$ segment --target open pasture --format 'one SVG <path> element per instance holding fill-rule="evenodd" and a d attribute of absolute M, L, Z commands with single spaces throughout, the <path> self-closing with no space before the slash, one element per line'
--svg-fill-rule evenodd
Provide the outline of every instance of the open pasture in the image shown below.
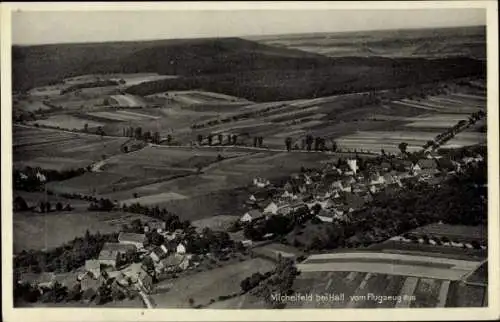
<path fill-rule="evenodd" d="M 123 224 L 128 224 L 133 220 L 138 218 L 144 221 L 153 221 L 153 219 L 142 215 L 120 212 L 102 212 L 76 211 L 44 214 L 22 213 L 15 213 L 13 217 L 14 231 L 13 241 L 14 245 L 14 254 L 23 250 L 52 248 L 59 246 L 63 243 L 84 235 L 87 229 L 92 233 L 98 232 L 102 233 L 119 232 Z"/>
<path fill-rule="evenodd" d="M 166 280 L 159 283 L 156 288 L 162 288 L 169 287 L 168 291 L 152 295 L 153 300 L 159 307 L 166 308 L 190 308 L 189 298 L 193 298 L 195 304 L 208 304 L 211 299 L 218 300 L 218 297 L 240 292 L 240 283 L 244 278 L 248 277 L 257 272 L 264 273 L 273 269 L 275 265 L 270 261 L 257 258 L 241 262 L 227 265 L 207 271 L 201 272 L 171 280 Z"/>

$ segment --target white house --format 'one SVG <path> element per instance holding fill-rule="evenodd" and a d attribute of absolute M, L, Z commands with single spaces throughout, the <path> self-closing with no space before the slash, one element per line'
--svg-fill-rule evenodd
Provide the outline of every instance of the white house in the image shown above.
<path fill-rule="evenodd" d="M 181 254 L 185 254 L 186 252 L 186 248 L 182 242 L 180 243 L 179 243 L 176 249 L 176 253 Z"/>
<path fill-rule="evenodd" d="M 358 168 L 357 165 L 357 160 L 355 159 L 349 159 L 348 158 L 347 163 L 353 174 L 356 174 Z"/>
<path fill-rule="evenodd" d="M 266 214 L 277 214 L 279 208 L 277 204 L 275 202 L 271 202 L 268 206 L 265 207 L 263 212 Z"/>
<path fill-rule="evenodd" d="M 255 202 L 256 200 L 255 196 L 252 194 L 249 198 L 249 200 Z"/>
<path fill-rule="evenodd" d="M 253 210 L 251 210 L 244 214 L 240 219 L 241 222 L 248 223 L 252 222 L 252 221 L 262 217 L 265 216 L 259 210 L 255 209 Z"/>

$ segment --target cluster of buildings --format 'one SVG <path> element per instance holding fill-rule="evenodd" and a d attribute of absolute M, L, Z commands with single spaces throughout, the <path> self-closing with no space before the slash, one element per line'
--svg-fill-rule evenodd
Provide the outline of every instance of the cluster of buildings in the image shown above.
<path fill-rule="evenodd" d="M 85 265 L 77 270 L 77 272 L 57 273 L 25 274 L 21 277 L 21 281 L 28 282 L 41 290 L 45 287 L 51 287 L 57 281 L 70 290 L 79 283 L 83 300 L 90 300 L 94 298 L 102 284 L 121 290 L 125 295 L 134 289 L 147 294 L 152 291 L 156 276 L 163 273 L 179 272 L 196 266 L 200 263 L 193 261 L 193 255 L 186 252 L 186 244 L 183 240 L 185 233 L 181 230 L 170 232 L 166 231 L 153 222 L 143 228 L 145 232 L 155 229 L 164 236 L 165 240 L 163 244 L 157 246 L 149 244 L 145 233 L 137 233 L 121 232 L 118 237 L 118 242 L 109 242 L 105 243 L 96 259 L 86 260 Z M 145 265 L 147 261 L 151 265 Z"/>
<path fill-rule="evenodd" d="M 404 158 L 395 158 L 374 162 L 366 161 L 361 172 L 359 165 L 363 160 L 353 158 L 341 163 L 326 162 L 321 170 L 305 171 L 292 175 L 283 187 L 276 187 L 263 178 L 256 178 L 253 183 L 256 189 L 255 193 L 251 194 L 247 202 L 252 207 L 239 218 L 241 223 L 250 223 L 274 215 L 287 215 L 293 213 L 301 208 L 306 208 L 311 211 L 315 205 L 320 205 L 321 209 L 317 215 L 318 219 L 324 222 L 332 222 L 336 220 L 347 220 L 347 215 L 355 210 L 362 208 L 364 204 L 372 200 L 373 195 L 381 191 L 396 192 L 410 182 L 426 182 L 433 185 L 439 185 L 446 175 L 461 171 L 463 165 L 472 162 L 482 161 L 482 156 L 478 155 L 474 158 L 469 158 L 456 162 L 444 157 L 428 154 L 427 158 L 421 158 L 415 162 Z"/>

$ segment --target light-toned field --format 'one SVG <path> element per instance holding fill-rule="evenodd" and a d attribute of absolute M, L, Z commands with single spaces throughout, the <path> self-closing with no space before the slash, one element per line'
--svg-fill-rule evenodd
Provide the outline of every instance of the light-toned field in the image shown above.
<path fill-rule="evenodd" d="M 101 212 L 79 211 L 75 210 L 70 212 L 51 213 L 47 214 L 21 213 L 14 213 L 13 220 L 13 240 L 15 253 L 25 250 L 32 249 L 42 249 L 56 247 L 77 237 L 83 236 L 87 230 L 92 233 L 100 232 L 105 233 L 120 231 L 122 225 L 128 223 L 137 218 L 143 221 L 154 221 L 154 219 L 140 215 L 121 212 Z"/>
<path fill-rule="evenodd" d="M 188 301 L 191 297 L 194 301 L 194 305 L 199 304 L 208 304 L 211 299 L 218 300 L 218 297 L 240 292 L 240 282 L 245 278 L 250 276 L 254 273 L 259 272 L 264 273 L 273 269 L 275 265 L 271 262 L 263 259 L 256 258 L 202 272 L 172 280 L 165 280 L 157 285 L 158 288 L 168 285 L 173 284 L 171 288 L 166 293 L 155 294 L 151 296 L 159 308 L 191 308 Z"/>
<path fill-rule="evenodd" d="M 101 119 L 105 119 L 113 121 L 135 121 L 145 119 L 150 119 L 151 117 L 144 115 L 139 115 L 138 113 L 132 114 L 128 113 L 124 113 L 119 111 L 110 112 L 106 111 L 101 111 L 99 112 L 93 112 L 87 113 L 88 115 L 95 116 Z"/>
<path fill-rule="evenodd" d="M 81 119 L 77 117 L 71 115 L 65 114 L 59 114 L 51 116 L 46 119 L 41 119 L 33 121 L 27 123 L 32 125 L 37 123 L 37 124 L 49 126 L 54 127 L 59 127 L 63 129 L 67 129 L 71 130 L 75 129 L 80 130 L 84 128 L 87 123 L 89 128 L 95 128 L 99 126 L 103 126 L 105 124 L 98 122 L 89 120 Z"/>

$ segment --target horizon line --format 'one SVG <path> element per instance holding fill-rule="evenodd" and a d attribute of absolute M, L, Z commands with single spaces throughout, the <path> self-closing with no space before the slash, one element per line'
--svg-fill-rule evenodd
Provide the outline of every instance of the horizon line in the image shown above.
<path fill-rule="evenodd" d="M 140 39 L 118 40 L 97 41 L 81 42 L 65 42 L 49 43 L 27 44 L 19 44 L 11 43 L 11 47 L 17 46 L 22 47 L 50 46 L 63 45 L 90 45 L 94 44 L 117 43 L 148 42 L 174 40 L 184 40 L 207 39 L 249 38 L 279 36 L 297 35 L 328 34 L 343 34 L 359 32 L 369 32 L 392 31 L 414 30 L 447 29 L 462 28 L 487 27 L 486 23 L 481 25 L 473 24 L 475 25 L 436 26 L 438 27 L 418 27 L 398 28 L 376 29 L 360 29 L 354 30 L 332 31 L 304 32 L 278 33 L 243 35 L 226 36 L 222 37 L 218 36 L 201 36 L 193 37 L 171 38 L 144 38 Z"/>

